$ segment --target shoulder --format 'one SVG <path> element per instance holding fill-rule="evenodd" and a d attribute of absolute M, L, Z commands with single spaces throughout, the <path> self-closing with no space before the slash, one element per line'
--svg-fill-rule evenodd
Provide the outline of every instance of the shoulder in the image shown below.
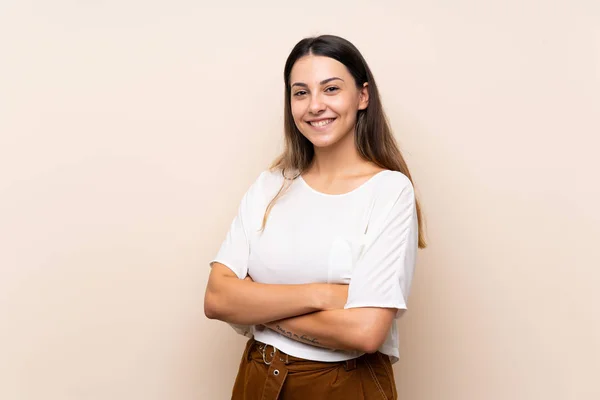
<path fill-rule="evenodd" d="M 370 220 L 369 224 L 375 231 L 379 231 L 391 223 L 401 223 L 410 219 L 416 216 L 416 200 L 413 185 L 410 179 L 402 173 L 397 171 L 386 170 L 382 172 L 375 183 L 372 200 L 372 207 L 370 213 Z"/>
<path fill-rule="evenodd" d="M 255 201 L 261 202 L 270 197 L 274 197 L 281 187 L 284 181 L 283 175 L 280 170 L 267 170 L 262 171 L 254 181 L 250 187 L 247 193 Z"/>
<path fill-rule="evenodd" d="M 281 170 L 272 170 L 268 169 L 261 172 L 256 181 L 256 185 L 260 186 L 261 190 L 267 194 L 269 194 L 274 191 L 278 191 L 284 181 L 284 177 Z"/>
<path fill-rule="evenodd" d="M 280 187 L 284 180 L 283 172 L 279 169 L 269 170 L 271 169 L 267 169 L 262 171 L 258 178 L 258 179 L 264 187 L 270 187 L 275 186 Z"/>
<path fill-rule="evenodd" d="M 410 179 L 402 173 L 398 171 L 384 170 L 379 173 L 377 177 L 378 178 L 375 187 L 376 196 L 390 200 L 394 200 L 400 198 L 404 198 L 409 199 L 414 198 L 414 188 Z"/>

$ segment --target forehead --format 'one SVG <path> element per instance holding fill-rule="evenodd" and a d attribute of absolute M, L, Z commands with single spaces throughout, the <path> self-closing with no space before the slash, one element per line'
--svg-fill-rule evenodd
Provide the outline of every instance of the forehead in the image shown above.
<path fill-rule="evenodd" d="M 297 60 L 292 69 L 290 75 L 290 83 L 301 82 L 309 84 L 317 83 L 323 80 L 333 77 L 338 77 L 344 79 L 345 82 L 351 82 L 348 80 L 353 79 L 345 65 L 334 59 L 328 57 L 311 55 L 307 55 Z"/>

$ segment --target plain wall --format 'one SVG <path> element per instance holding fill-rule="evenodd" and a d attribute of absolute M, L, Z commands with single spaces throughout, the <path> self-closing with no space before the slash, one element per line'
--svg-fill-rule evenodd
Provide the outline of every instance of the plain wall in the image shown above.
<path fill-rule="evenodd" d="M 213 7 L 196 1 L 1 1 L 0 6 L 0 398 L 4 400 L 183 400 L 228 398 L 245 340 L 224 323 L 204 318 L 203 297 L 211 257 L 216 253 L 246 188 L 280 151 L 282 143 L 283 63 L 294 44 L 305 36 L 324 33 L 343 35 L 360 49 L 374 71 L 391 124 L 409 164 L 426 217 L 429 248 L 420 252 L 407 314 L 401 320 L 401 361 L 394 366 L 401 400 L 591 400 L 600 398 L 598 379 L 600 372 L 600 187 L 600 4 L 596 1 L 385 1 L 221 2 Z"/>

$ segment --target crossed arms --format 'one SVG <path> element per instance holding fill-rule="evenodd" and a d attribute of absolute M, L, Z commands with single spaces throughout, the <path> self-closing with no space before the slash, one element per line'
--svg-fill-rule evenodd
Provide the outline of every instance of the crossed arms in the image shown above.
<path fill-rule="evenodd" d="M 318 283 L 289 285 L 256 283 L 249 277 L 240 280 L 226 265 L 214 263 L 209 277 L 204 300 L 204 310 L 208 318 L 241 325 L 255 325 L 261 329 L 271 329 L 296 341 L 330 349 L 353 350 L 368 353 L 376 352 L 384 341 L 397 312 L 395 308 L 368 307 L 344 309 L 348 293 L 348 285 Z"/>

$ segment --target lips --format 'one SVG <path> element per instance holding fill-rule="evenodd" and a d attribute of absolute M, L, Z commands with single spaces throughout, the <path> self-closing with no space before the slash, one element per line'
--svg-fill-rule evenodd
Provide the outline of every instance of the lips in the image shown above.
<path fill-rule="evenodd" d="M 324 119 L 312 121 L 308 121 L 308 122 L 311 126 L 319 128 L 327 126 L 335 120 L 335 118 L 331 118 L 327 119 Z"/>

